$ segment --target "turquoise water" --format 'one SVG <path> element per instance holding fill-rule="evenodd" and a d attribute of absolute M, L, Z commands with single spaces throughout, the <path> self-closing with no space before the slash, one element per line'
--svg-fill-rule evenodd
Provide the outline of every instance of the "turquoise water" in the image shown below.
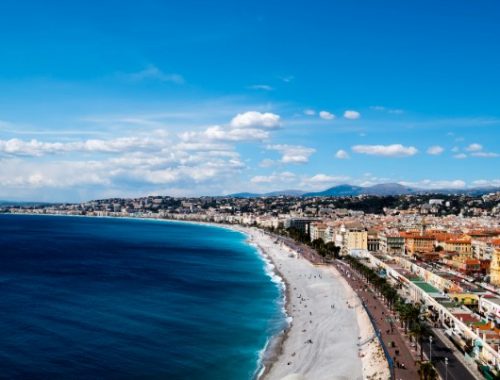
<path fill-rule="evenodd" d="M 200 379 L 251 379 L 258 369 L 259 354 L 270 337 L 284 327 L 280 288 L 266 272 L 265 264 L 253 247 L 246 244 L 244 234 L 225 229 L 182 223 L 102 218 L 0 215 L 0 378 L 79 379 L 101 378 Z"/>

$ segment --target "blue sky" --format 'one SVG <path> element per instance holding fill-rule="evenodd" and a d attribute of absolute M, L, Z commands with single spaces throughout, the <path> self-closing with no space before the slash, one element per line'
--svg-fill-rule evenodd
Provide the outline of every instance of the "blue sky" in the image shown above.
<path fill-rule="evenodd" d="M 342 183 L 365 185 L 384 182 L 398 182 L 426 188 L 499 185 L 500 135 L 500 4 L 496 1 L 366 1 L 254 1 L 250 2 L 220 1 L 62 2 L 5 1 L 0 4 L 0 199 L 77 201 L 111 196 L 170 195 L 203 195 L 299 188 L 313 191 Z"/>

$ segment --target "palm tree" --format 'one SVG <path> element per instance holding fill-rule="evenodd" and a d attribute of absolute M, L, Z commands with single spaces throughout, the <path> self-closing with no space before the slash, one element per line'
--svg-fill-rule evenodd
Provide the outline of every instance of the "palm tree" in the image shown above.
<path fill-rule="evenodd" d="M 411 326 L 410 333 L 416 340 L 420 348 L 420 360 L 423 361 L 423 342 L 431 333 L 431 331 L 428 325 L 424 322 L 419 320 Z"/>
<path fill-rule="evenodd" d="M 420 377 L 421 380 L 437 380 L 437 373 L 432 363 L 428 362 L 422 362 L 421 361 L 419 370 L 418 370 Z"/>
<path fill-rule="evenodd" d="M 397 309 L 400 319 L 401 322 L 401 326 L 405 328 L 405 333 L 407 333 L 409 317 L 410 313 L 410 306 L 412 306 L 408 304 L 403 301 L 398 304 Z"/>

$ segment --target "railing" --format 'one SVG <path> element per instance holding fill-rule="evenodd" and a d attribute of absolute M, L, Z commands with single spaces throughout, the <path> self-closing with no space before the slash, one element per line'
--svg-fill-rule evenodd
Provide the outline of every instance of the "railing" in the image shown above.
<path fill-rule="evenodd" d="M 370 320 L 375 331 L 375 335 L 376 335 L 381 345 L 389 365 L 390 374 L 391 380 L 395 380 L 395 375 L 394 362 L 385 344 L 382 339 L 379 331 L 375 322 L 375 320 L 370 312 L 364 303 L 363 301 L 362 304 L 369 317 Z"/>

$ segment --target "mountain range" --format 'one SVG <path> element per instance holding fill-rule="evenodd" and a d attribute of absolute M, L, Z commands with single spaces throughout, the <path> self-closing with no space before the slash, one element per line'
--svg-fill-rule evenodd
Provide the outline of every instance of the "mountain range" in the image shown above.
<path fill-rule="evenodd" d="M 395 183 L 387 183 L 364 187 L 346 184 L 335 186 L 319 192 L 309 192 L 298 190 L 289 190 L 277 191 L 266 193 L 252 193 L 244 192 L 227 195 L 230 197 L 239 198 L 272 197 L 277 196 L 330 197 L 335 196 L 348 196 L 367 195 L 382 196 L 397 195 L 420 194 L 459 194 L 480 195 L 486 193 L 500 191 L 500 187 L 482 187 L 463 189 L 427 189 L 415 188 Z"/>

